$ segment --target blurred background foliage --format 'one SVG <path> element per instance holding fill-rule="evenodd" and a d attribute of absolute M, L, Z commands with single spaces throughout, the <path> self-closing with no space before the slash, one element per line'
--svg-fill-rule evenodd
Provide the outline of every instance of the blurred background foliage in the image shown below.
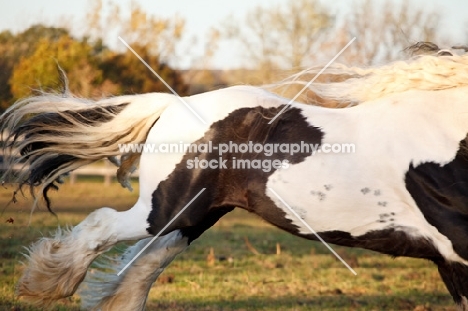
<path fill-rule="evenodd" d="M 58 91 L 62 88 L 57 68 L 57 63 L 65 72 L 70 82 L 70 91 L 78 96 L 96 98 L 105 96 L 151 92 L 168 92 L 167 88 L 128 50 L 114 50 L 107 45 L 105 34 L 117 33 L 180 95 L 189 95 L 237 83 L 260 84 L 270 83 L 313 64 L 324 64 L 353 37 L 359 33 L 359 37 L 340 58 L 341 62 L 356 65 L 370 65 L 398 59 L 406 47 L 418 41 L 435 41 L 439 39 L 438 27 L 441 17 L 439 13 L 415 6 L 410 1 L 378 3 L 370 0 L 355 0 L 350 12 L 339 19 L 319 0 L 290 0 L 283 4 L 256 8 L 241 18 L 230 17 L 205 34 L 205 46 L 203 55 L 193 60 L 190 68 L 174 68 L 177 61 L 177 52 L 186 29 L 185 20 L 179 16 L 164 18 L 147 13 L 134 1 L 129 7 L 121 7 L 116 0 L 106 3 L 108 9 L 104 15 L 103 0 L 90 0 L 82 37 L 75 36 L 67 25 L 55 26 L 37 24 L 21 32 L 15 33 L 4 31 L 0 33 L 0 111 L 5 109 L 17 100 L 38 91 Z M 242 68 L 227 70 L 212 69 L 212 60 L 222 42 L 238 47 L 245 64 Z"/>

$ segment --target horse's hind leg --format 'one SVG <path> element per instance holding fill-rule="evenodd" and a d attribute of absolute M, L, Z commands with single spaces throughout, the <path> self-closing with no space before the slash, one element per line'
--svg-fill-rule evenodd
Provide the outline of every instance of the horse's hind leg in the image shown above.
<path fill-rule="evenodd" d="M 144 310 L 148 293 L 152 285 L 165 268 L 172 262 L 176 255 L 185 250 L 188 245 L 188 238 L 183 236 L 180 230 L 176 230 L 166 235 L 156 239 L 151 243 L 151 238 L 144 239 L 131 246 L 120 259 L 120 261 L 112 267 L 105 266 L 106 273 L 100 272 L 88 276 L 79 291 L 82 303 L 82 308 L 89 310 L 98 310 L 102 311 L 117 310 Z M 148 243 L 149 245 L 128 268 L 119 275 L 117 275 Z"/>
<path fill-rule="evenodd" d="M 185 250 L 191 242 L 198 238 L 202 233 L 216 223 L 220 217 L 231 211 L 234 207 L 219 207 L 209 212 L 204 219 L 196 225 L 182 229 L 173 231 L 153 241 L 145 251 L 119 276 L 116 275 L 129 262 L 152 240 L 150 238 L 140 241 L 130 248 L 124 255 L 116 266 L 112 268 L 112 275 L 106 276 L 100 274 L 94 277 L 92 281 L 86 283 L 87 289 L 81 291 L 83 304 L 86 309 L 106 311 L 104 310 L 144 310 L 147 296 L 152 285 L 167 266 L 173 261 L 177 254 Z"/>
<path fill-rule="evenodd" d="M 462 311 L 468 311 L 468 266 L 460 263 L 454 262 L 449 262 L 444 260 L 440 260 L 440 262 L 436 262 L 440 274 L 447 288 L 452 296 L 454 300 Z"/>
<path fill-rule="evenodd" d="M 31 246 L 28 257 L 28 265 L 17 286 L 17 294 L 46 305 L 54 300 L 72 295 L 85 276 L 89 266 L 96 257 L 120 241 L 141 239 L 150 236 L 146 230 L 148 225 L 146 220 L 150 211 L 140 201 L 131 209 L 124 212 L 118 212 L 110 208 L 102 208 L 93 212 L 84 220 L 71 230 L 58 230 L 56 236 L 51 238 L 43 238 Z"/>

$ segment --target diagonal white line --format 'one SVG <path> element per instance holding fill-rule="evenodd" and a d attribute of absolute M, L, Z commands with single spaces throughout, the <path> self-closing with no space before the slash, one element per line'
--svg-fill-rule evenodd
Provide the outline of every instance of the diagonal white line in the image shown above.
<path fill-rule="evenodd" d="M 276 193 L 272 188 L 268 187 L 269 190 L 287 207 L 298 220 L 302 222 L 302 224 L 308 228 L 328 249 L 349 269 L 354 275 L 358 275 L 357 274 L 337 253 L 311 228 L 294 210 Z"/>
<path fill-rule="evenodd" d="M 171 91 L 188 109 L 204 124 L 207 124 L 203 118 L 197 113 L 196 113 L 190 105 L 180 96 L 173 89 L 169 84 L 167 84 L 163 78 L 147 64 L 147 62 L 136 53 L 124 39 L 119 36 L 118 35 L 118 39 L 136 56 L 153 74 Z"/>
<path fill-rule="evenodd" d="M 290 106 L 292 102 L 293 102 L 301 95 L 303 91 L 309 87 L 329 66 L 354 42 L 356 38 L 357 37 L 353 37 L 335 56 L 335 57 L 330 60 L 312 79 L 312 80 L 307 83 L 296 95 L 296 96 L 287 103 L 283 109 L 267 124 L 270 124 Z"/>
<path fill-rule="evenodd" d="M 182 209 L 182 210 L 177 213 L 158 233 L 158 234 L 154 236 L 140 252 L 134 256 L 131 261 L 126 264 L 117 274 L 117 276 L 120 276 L 139 256 L 159 237 L 178 217 L 194 202 L 196 198 L 202 194 L 206 189 L 207 188 L 202 188 L 200 192 L 192 198 L 192 200 L 185 205 Z"/>

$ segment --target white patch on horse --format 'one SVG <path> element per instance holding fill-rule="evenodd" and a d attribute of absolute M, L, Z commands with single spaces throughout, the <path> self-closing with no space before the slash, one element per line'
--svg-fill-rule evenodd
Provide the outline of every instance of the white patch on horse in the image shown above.
<path fill-rule="evenodd" d="M 324 133 L 322 144 L 353 143 L 356 147 L 356 153 L 345 154 L 317 153 L 298 164 L 292 165 L 286 170 L 276 171 L 269 179 L 267 187 L 273 187 L 288 204 L 306 212 L 305 221 L 317 232 L 338 230 L 348 232 L 353 236 L 359 236 L 375 230 L 381 230 L 392 227 L 404 231 L 411 236 L 430 238 L 444 257 L 457 262 L 468 263 L 454 252 L 451 241 L 428 223 L 405 187 L 404 178 L 410 164 L 416 165 L 430 161 L 443 165 L 453 160 L 459 148 L 459 141 L 465 138 L 468 130 L 468 113 L 465 117 L 465 122 L 458 127 L 453 126 L 454 121 L 450 106 L 461 105 L 465 103 L 458 98 L 467 92 L 466 87 L 458 90 L 450 90 L 435 92 L 414 91 L 388 97 L 344 110 L 324 110 L 313 106 L 303 108 L 303 114 L 307 116 L 310 124 L 320 128 Z M 319 190 L 298 195 L 297 189 L 319 189 L 330 180 L 330 172 L 334 172 L 333 177 L 334 191 L 327 194 L 325 199 L 320 200 Z M 308 234 L 309 230 L 302 225 L 278 200 L 267 191 L 266 195 L 275 202 L 276 206 L 284 211 L 293 224 L 299 227 L 302 234 Z M 399 215 L 391 221 L 381 222 L 379 215 L 393 213 Z M 280 180 L 285 184 L 281 187 L 274 183 Z M 319 200 L 310 200 L 311 194 L 319 198 Z M 440 126 L 452 130 L 448 131 L 440 131 Z M 380 135 L 374 135 L 377 127 Z M 452 107 L 458 111 L 461 107 Z M 359 122 L 365 119 L 369 122 Z"/>

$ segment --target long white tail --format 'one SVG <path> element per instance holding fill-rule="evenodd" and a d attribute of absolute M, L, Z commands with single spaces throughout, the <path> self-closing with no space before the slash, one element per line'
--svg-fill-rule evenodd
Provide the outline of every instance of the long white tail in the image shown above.
<path fill-rule="evenodd" d="M 61 176 L 77 168 L 91 163 L 106 157 L 114 157 L 120 154 L 118 144 L 139 143 L 144 142 L 150 129 L 164 110 L 174 99 L 173 95 L 157 93 L 115 97 L 97 101 L 87 100 L 67 95 L 45 94 L 21 100 L 8 109 L 0 118 L 0 129 L 1 137 L 4 142 L 5 163 L 9 169 L 2 178 L 10 177 L 14 171 L 20 172 L 15 178 L 19 185 L 40 186 L 49 208 L 47 192 L 50 188 L 56 188 Z M 134 162 L 138 157 L 126 155 L 124 163 L 115 162 L 125 170 L 129 170 L 129 162 Z M 121 177 L 127 175 L 126 172 L 120 172 Z M 17 170 L 19 165 L 27 169 Z"/>

